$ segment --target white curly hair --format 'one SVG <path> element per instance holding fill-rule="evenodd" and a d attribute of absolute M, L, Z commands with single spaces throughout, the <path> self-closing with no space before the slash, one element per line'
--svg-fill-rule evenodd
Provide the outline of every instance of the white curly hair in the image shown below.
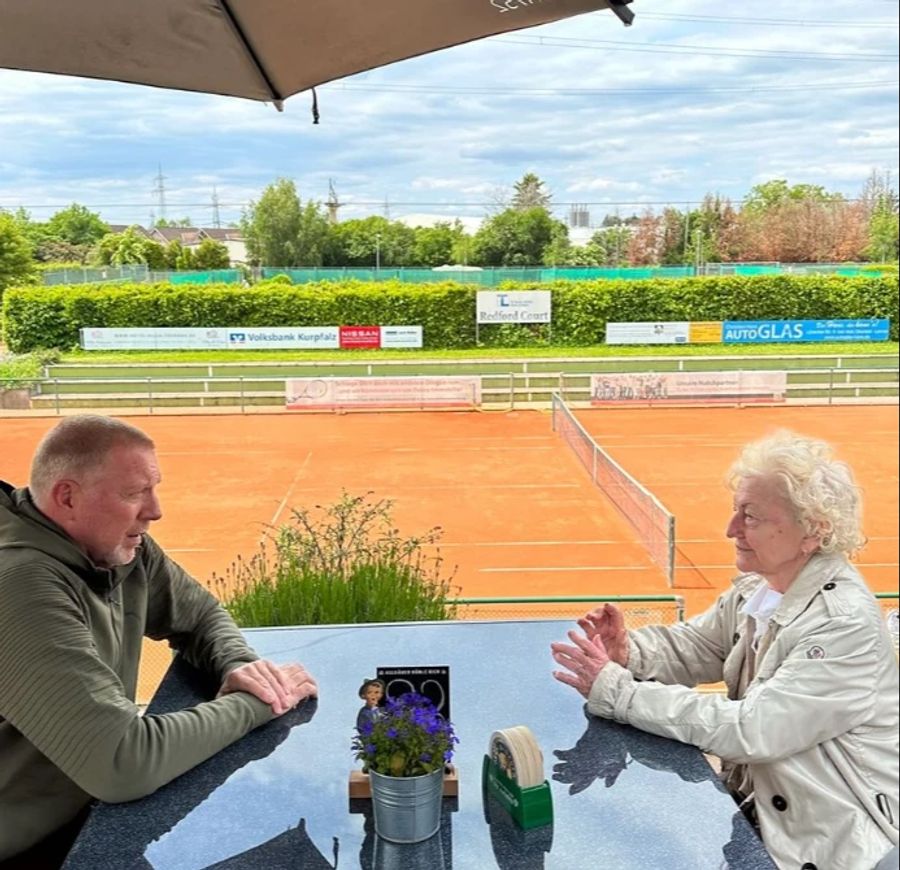
<path fill-rule="evenodd" d="M 862 507 L 860 490 L 848 465 L 833 458 L 833 451 L 828 443 L 787 431 L 780 431 L 772 435 L 746 445 L 727 473 L 727 484 L 734 491 L 743 479 L 754 477 L 774 477 L 779 483 L 788 502 L 793 506 L 797 520 L 809 535 L 818 539 L 820 552 L 850 555 L 867 543 L 861 527 Z"/>

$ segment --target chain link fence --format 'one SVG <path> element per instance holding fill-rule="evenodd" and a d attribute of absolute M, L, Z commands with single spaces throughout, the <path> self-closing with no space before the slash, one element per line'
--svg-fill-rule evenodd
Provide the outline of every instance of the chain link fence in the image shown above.
<path fill-rule="evenodd" d="M 685 606 L 683 597 L 672 595 L 654 596 L 607 596 L 460 598 L 454 601 L 457 607 L 456 618 L 462 620 L 508 620 L 575 619 L 606 602 L 613 603 L 623 612 L 627 629 L 633 629 L 652 624 L 670 624 L 684 621 Z"/>

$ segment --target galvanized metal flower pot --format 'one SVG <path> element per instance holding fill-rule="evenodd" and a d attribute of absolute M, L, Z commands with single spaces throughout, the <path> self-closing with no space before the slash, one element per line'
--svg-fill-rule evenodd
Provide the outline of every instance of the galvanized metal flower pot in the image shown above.
<path fill-rule="evenodd" d="M 416 777 L 396 777 L 379 774 L 373 771 L 369 772 L 376 834 L 393 843 L 414 843 L 423 841 L 433 836 L 440 829 L 443 785 L 443 771 L 440 767 L 432 773 Z"/>

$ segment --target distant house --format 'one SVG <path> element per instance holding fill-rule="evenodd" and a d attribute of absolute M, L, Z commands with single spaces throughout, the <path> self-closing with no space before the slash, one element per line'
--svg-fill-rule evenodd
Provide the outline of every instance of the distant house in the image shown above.
<path fill-rule="evenodd" d="M 199 236 L 200 230 L 195 227 L 153 227 L 148 232 L 149 238 L 165 246 L 174 241 L 177 241 L 186 247 L 195 246 L 199 244 Z"/>
<path fill-rule="evenodd" d="M 208 238 L 225 245 L 228 249 L 230 262 L 233 265 L 246 263 L 247 257 L 245 240 L 240 230 L 235 228 L 201 228 L 199 232 L 200 240 Z"/>
<path fill-rule="evenodd" d="M 110 233 L 117 234 L 121 234 L 130 229 L 134 230 L 139 235 L 150 238 L 150 232 L 141 226 L 136 224 L 107 224 Z"/>
<path fill-rule="evenodd" d="M 240 230 L 233 228 L 163 227 L 155 227 L 146 232 L 149 238 L 165 246 L 174 241 L 178 241 L 185 248 L 196 248 L 206 239 L 211 239 L 225 245 L 228 250 L 229 260 L 232 265 L 242 264 L 246 262 L 246 246 Z"/>

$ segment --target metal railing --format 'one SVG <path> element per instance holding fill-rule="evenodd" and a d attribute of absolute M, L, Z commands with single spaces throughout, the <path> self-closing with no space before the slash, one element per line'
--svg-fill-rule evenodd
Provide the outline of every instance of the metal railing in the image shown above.
<path fill-rule="evenodd" d="M 177 406 L 188 408 L 236 407 L 243 411 L 252 406 L 284 406 L 286 378 L 327 371 L 329 377 L 341 376 L 341 365 L 333 363 L 284 365 L 284 375 L 240 375 L 241 367 L 234 366 L 232 375 L 225 364 L 193 365 L 192 371 L 209 371 L 209 375 L 181 376 L 176 374 L 139 377 L 55 377 L 0 381 L 0 409 L 19 410 L 38 408 L 61 413 L 64 407 L 114 408 L 119 407 L 154 409 Z M 896 403 L 900 394 L 900 374 L 896 367 L 832 367 L 788 369 L 785 400 L 792 404 Z M 480 374 L 482 406 L 489 409 L 544 408 L 551 406 L 554 391 L 572 407 L 588 407 L 591 401 L 591 373 L 584 371 L 498 371 L 498 363 L 492 363 Z M 390 371 L 411 375 L 428 372 L 430 377 L 456 373 L 451 364 L 446 367 L 410 363 L 404 370 L 400 361 L 382 364 L 357 364 L 347 375 L 377 377 Z M 680 360 L 660 361 L 657 370 L 641 367 L 616 371 L 643 375 L 687 369 L 678 367 Z M 651 396 L 629 404 L 648 406 L 658 404 Z M 598 374 L 611 371 L 603 360 L 596 361 Z M 273 363 L 259 367 L 277 371 Z M 739 397 L 732 404 L 742 405 Z"/>
<path fill-rule="evenodd" d="M 639 628 L 647 625 L 683 622 L 685 618 L 685 602 L 682 596 L 672 595 L 598 595 L 588 596 L 485 597 L 452 599 L 451 603 L 457 607 L 456 618 L 462 620 L 576 619 L 603 603 L 615 603 L 622 611 L 628 628 Z"/>

